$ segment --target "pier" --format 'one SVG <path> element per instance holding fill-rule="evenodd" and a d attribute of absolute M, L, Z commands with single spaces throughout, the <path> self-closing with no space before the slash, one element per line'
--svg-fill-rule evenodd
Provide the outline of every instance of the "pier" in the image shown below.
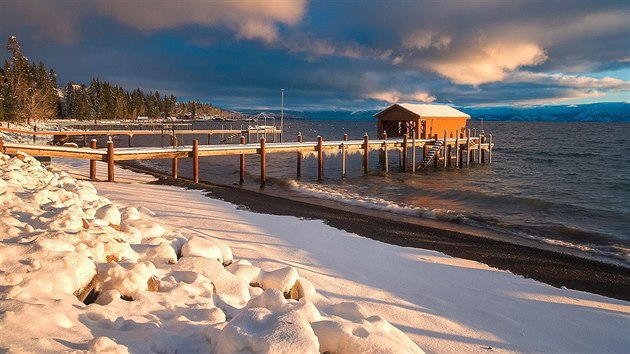
<path fill-rule="evenodd" d="M 193 181 L 199 182 L 199 157 L 218 156 L 232 156 L 239 157 L 240 165 L 240 182 L 244 182 L 246 155 L 260 155 L 260 183 L 264 186 L 266 179 L 266 154 L 296 154 L 296 178 L 301 176 L 301 161 L 306 154 L 313 154 L 317 156 L 318 181 L 323 181 L 325 156 L 329 154 L 340 155 L 342 164 L 342 179 L 346 176 L 347 161 L 349 153 L 358 152 L 362 155 L 364 174 L 369 172 L 369 153 L 378 153 L 381 162 L 379 168 L 388 173 L 391 169 L 390 154 L 392 150 L 398 151 L 398 166 L 401 171 L 414 173 L 425 169 L 429 166 L 462 167 L 477 163 L 492 163 L 493 136 L 477 135 L 469 130 L 466 137 L 447 137 L 446 131 L 443 138 L 423 139 L 409 138 L 406 134 L 403 138 L 389 139 L 385 133 L 382 139 L 370 140 L 367 134 L 360 140 L 348 140 L 348 136 L 344 135 L 342 140 L 326 141 L 320 136 L 317 141 L 302 141 L 302 136 L 298 135 L 295 142 L 268 142 L 264 135 L 256 142 L 247 142 L 243 131 L 205 130 L 186 131 L 190 134 L 239 134 L 239 144 L 200 145 L 198 140 L 193 140 L 193 145 L 179 146 L 175 143 L 167 147 L 114 147 L 114 141 L 108 140 L 106 148 L 96 148 L 96 140 L 91 141 L 89 147 L 24 144 L 5 142 L 0 138 L 0 151 L 6 154 L 16 154 L 20 151 L 36 157 L 59 157 L 91 160 L 90 178 L 96 181 L 95 161 L 102 161 L 108 164 L 107 182 L 115 182 L 115 161 L 155 159 L 172 159 L 173 165 L 172 178 L 178 178 L 178 159 L 188 158 L 193 160 Z M 86 131 L 82 132 L 68 131 L 69 135 L 112 135 L 116 133 L 123 135 L 142 133 L 144 131 L 122 131 Z M 9 129 L 10 131 L 25 134 L 53 135 L 53 132 L 20 131 Z M 183 130 L 177 130 L 178 135 Z"/>

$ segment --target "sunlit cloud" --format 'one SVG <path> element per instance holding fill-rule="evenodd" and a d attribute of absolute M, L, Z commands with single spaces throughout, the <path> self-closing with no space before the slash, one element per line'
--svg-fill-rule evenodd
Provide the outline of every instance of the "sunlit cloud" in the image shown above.
<path fill-rule="evenodd" d="M 519 43 L 495 42 L 482 44 L 478 47 L 466 48 L 454 52 L 450 52 L 445 55 L 423 64 L 427 68 L 434 71 L 458 84 L 478 85 L 486 83 L 500 81 L 504 79 L 508 73 L 522 66 L 541 64 L 548 58 L 541 47 L 532 43 Z"/>
<path fill-rule="evenodd" d="M 422 91 L 418 91 L 410 93 L 405 94 L 395 90 L 388 90 L 384 91 L 377 91 L 366 93 L 364 96 L 364 98 L 376 100 L 385 102 L 393 104 L 393 103 L 406 102 L 415 102 L 428 103 L 436 101 L 436 97 L 431 95 L 427 92 Z"/>
<path fill-rule="evenodd" d="M 40 29 L 41 33 L 58 42 L 68 44 L 76 42 L 80 37 L 80 24 L 86 17 L 96 15 L 107 16 L 132 28 L 147 32 L 179 28 L 187 25 L 212 26 L 222 26 L 233 30 L 239 39 L 259 39 L 269 43 L 279 38 L 278 25 L 294 26 L 301 20 L 306 10 L 307 0 L 276 0 L 272 1 L 260 0 L 236 1 L 170 0 L 154 0 L 149 2 L 138 0 L 100 0 L 85 2 L 60 2 L 44 0 L 32 0 L 30 1 L 14 1 L 4 2 L 5 13 L 17 13 L 21 21 L 25 21 Z M 18 23 L 9 23 L 7 27 L 13 27 Z"/>

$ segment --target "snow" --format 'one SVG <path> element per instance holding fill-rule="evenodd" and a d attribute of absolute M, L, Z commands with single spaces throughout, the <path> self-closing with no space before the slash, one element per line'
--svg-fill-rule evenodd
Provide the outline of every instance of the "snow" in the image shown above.
<path fill-rule="evenodd" d="M 119 169 L 116 183 L 90 182 L 73 178 L 86 176 L 88 169 L 86 161 L 54 159 L 54 165 L 68 172 L 48 171 L 32 158 L 22 155 L 11 159 L 0 155 L 0 291 L 0 350 L 16 351 L 141 352 L 287 353 L 316 352 L 345 353 L 488 352 L 489 348 L 496 352 L 625 352 L 629 346 L 630 303 L 569 289 L 559 289 L 475 262 L 453 258 L 436 252 L 388 245 L 332 228 L 321 221 L 252 213 L 225 202 L 208 198 L 200 191 L 149 184 L 151 177 Z M 77 298 L 89 288 L 94 302 L 86 305 Z M 98 162 L 98 171 L 104 170 L 104 164 Z"/>

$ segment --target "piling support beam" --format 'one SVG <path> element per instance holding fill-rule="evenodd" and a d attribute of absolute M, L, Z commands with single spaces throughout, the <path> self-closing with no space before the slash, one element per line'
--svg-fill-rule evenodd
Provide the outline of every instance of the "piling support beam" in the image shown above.
<path fill-rule="evenodd" d="M 297 169 L 296 174 L 296 178 L 301 178 L 302 171 L 302 167 L 303 153 L 301 152 L 297 152 L 297 156 L 296 169 Z M 302 132 L 298 132 L 297 140 L 298 144 L 303 142 L 303 137 L 301 133 Z"/>
<path fill-rule="evenodd" d="M 260 180 L 261 186 L 262 188 L 265 184 L 266 180 L 266 140 L 264 136 L 260 138 L 260 161 L 261 175 Z"/>
<path fill-rule="evenodd" d="M 466 165 L 469 166 L 470 164 L 470 157 L 472 156 L 471 147 L 471 142 L 470 135 L 471 131 L 469 128 L 467 132 L 468 133 L 467 135 L 466 146 L 467 144 L 466 151 Z"/>
<path fill-rule="evenodd" d="M 477 150 L 478 155 L 477 159 L 477 163 L 481 163 L 484 162 L 480 159 L 482 159 L 482 138 L 480 135 L 478 138 L 477 148 L 478 152 Z"/>
<path fill-rule="evenodd" d="M 460 167 L 460 157 L 459 148 L 460 150 L 459 141 L 459 134 L 457 134 L 455 140 L 455 167 Z"/>
<path fill-rule="evenodd" d="M 240 168 L 239 179 L 239 183 L 244 183 L 245 179 L 245 154 L 240 154 Z M 244 145 L 246 139 L 244 135 L 240 135 L 240 145 Z"/>
<path fill-rule="evenodd" d="M 363 161 L 364 173 L 366 174 L 368 173 L 369 165 L 369 138 L 367 133 L 365 133 L 364 138 L 363 148 L 364 152 Z"/>
<path fill-rule="evenodd" d="M 173 179 L 177 179 L 178 177 L 178 158 L 173 158 L 172 161 L 172 177 Z M 177 137 L 173 134 L 172 139 L 172 143 L 174 149 L 177 145 Z"/>
<path fill-rule="evenodd" d="M 199 142 L 197 139 L 193 140 L 192 152 L 193 156 L 193 179 L 194 183 L 199 183 Z"/>
<path fill-rule="evenodd" d="M 387 135 L 385 131 L 383 135 L 384 140 L 383 147 L 383 154 L 384 170 L 387 174 L 389 172 L 388 159 L 388 152 L 387 139 Z"/>
<path fill-rule="evenodd" d="M 95 181 L 96 181 L 96 161 L 94 160 L 90 160 L 89 175 L 90 180 Z M 96 139 L 92 139 L 90 142 L 90 148 L 92 149 L 96 149 L 97 147 L 97 141 Z"/>
<path fill-rule="evenodd" d="M 492 148 L 493 138 L 492 134 L 489 134 L 489 139 L 488 156 L 488 163 L 492 164 Z"/>
<path fill-rule="evenodd" d="M 442 153 L 444 158 L 444 167 L 447 167 L 447 162 L 448 164 L 447 157 L 447 130 L 444 130 L 444 136 L 443 145 L 442 149 L 443 149 Z"/>
<path fill-rule="evenodd" d="M 318 181 L 322 182 L 323 178 L 323 139 L 320 135 L 317 138 L 317 143 L 318 163 Z"/>
<path fill-rule="evenodd" d="M 403 172 L 407 172 L 407 151 L 408 135 L 406 134 L 405 133 L 403 137 L 402 156 L 402 168 Z"/>
<path fill-rule="evenodd" d="M 128 134 L 128 147 L 132 147 L 132 136 L 133 136 L 132 134 Z"/>
<path fill-rule="evenodd" d="M 412 149 L 411 147 L 412 153 L 412 164 L 411 162 L 412 168 L 412 174 L 415 174 L 416 172 L 416 134 L 414 130 L 412 137 Z"/>
<path fill-rule="evenodd" d="M 108 182 L 115 182 L 114 177 L 114 142 L 112 141 L 108 141 L 107 146 L 107 152 L 108 174 Z"/>

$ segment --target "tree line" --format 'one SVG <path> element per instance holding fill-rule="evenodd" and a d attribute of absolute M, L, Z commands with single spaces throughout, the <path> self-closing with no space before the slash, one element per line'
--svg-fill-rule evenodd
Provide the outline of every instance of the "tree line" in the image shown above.
<path fill-rule="evenodd" d="M 30 124 L 33 120 L 38 121 L 59 118 L 68 118 L 82 120 L 112 120 L 135 119 L 140 116 L 151 118 L 165 118 L 169 117 L 188 118 L 195 118 L 207 115 L 226 116 L 228 112 L 199 101 L 178 102 L 174 95 L 161 95 L 158 91 L 145 93 L 139 89 L 130 92 L 120 87 L 94 78 L 89 85 L 70 82 L 62 89 L 57 86 L 56 73 L 52 70 L 47 71 L 43 63 L 30 63 L 21 50 L 16 37 L 12 36 L 8 38 L 7 47 L 11 54 L 11 59 L 5 61 L 0 71 L 0 121 L 23 122 Z"/>

